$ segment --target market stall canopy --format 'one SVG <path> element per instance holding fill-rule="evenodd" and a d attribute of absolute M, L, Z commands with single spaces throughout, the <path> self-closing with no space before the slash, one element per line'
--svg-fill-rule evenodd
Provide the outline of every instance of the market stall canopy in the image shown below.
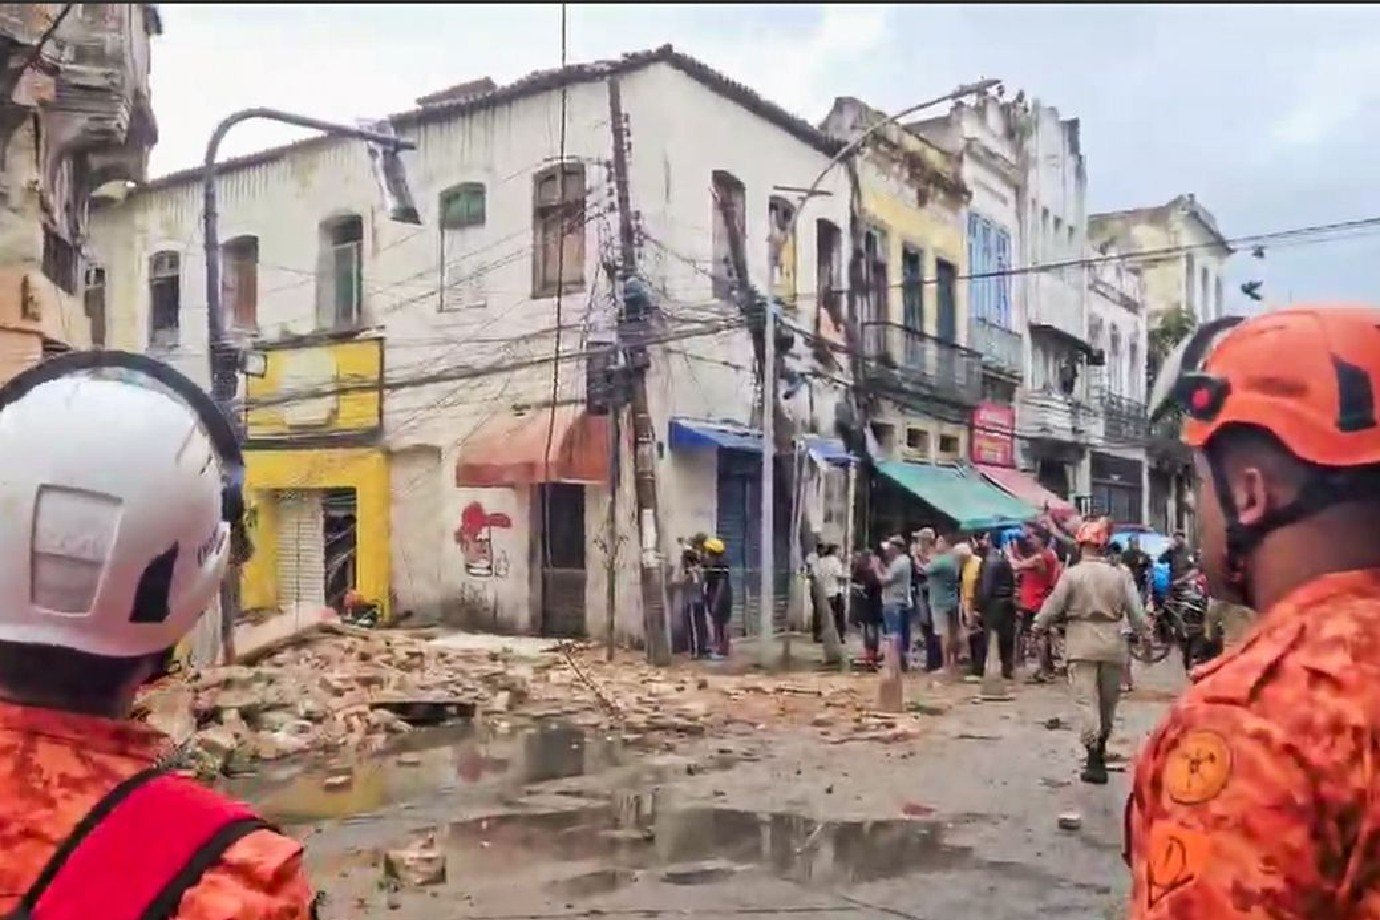
<path fill-rule="evenodd" d="M 609 431 L 607 418 L 588 415 L 581 406 L 561 406 L 493 417 L 481 424 L 466 441 L 457 460 L 456 484 L 465 487 L 497 487 L 549 482 L 585 484 L 605 484 L 608 480 Z"/>
<path fill-rule="evenodd" d="M 692 449 L 709 449 L 732 450 L 761 453 L 762 435 L 760 430 L 727 422 L 673 418 L 668 425 L 668 440 L 671 450 Z M 842 441 L 808 433 L 803 439 L 806 449 L 826 462 L 845 465 L 856 460 L 847 451 Z"/>
<path fill-rule="evenodd" d="M 882 475 L 955 522 L 960 531 L 974 531 L 1014 525 L 1033 520 L 1039 516 L 1038 510 L 994 485 L 976 471 L 957 466 L 896 461 L 878 463 L 877 468 Z"/>
<path fill-rule="evenodd" d="M 1076 509 L 1072 504 L 1044 487 L 1033 477 L 1016 469 L 977 464 L 976 467 L 983 475 L 1005 491 L 1020 500 L 1038 509 L 1047 509 L 1054 520 L 1062 523 L 1065 519 L 1076 515 Z"/>

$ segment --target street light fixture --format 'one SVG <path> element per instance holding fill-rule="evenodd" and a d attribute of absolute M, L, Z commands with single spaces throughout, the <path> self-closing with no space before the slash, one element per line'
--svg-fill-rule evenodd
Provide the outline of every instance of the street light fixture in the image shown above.
<path fill-rule="evenodd" d="M 266 361 L 243 360 L 239 349 L 227 340 L 222 312 L 216 177 L 216 161 L 220 144 L 230 129 L 246 120 L 263 119 L 319 131 L 327 135 L 368 141 L 376 179 L 393 218 L 420 224 L 414 205 L 408 212 L 411 197 L 399 157 L 401 150 L 415 149 L 415 143 L 396 136 L 387 122 L 366 128 L 333 123 L 269 108 L 250 108 L 229 115 L 218 124 L 207 143 L 202 176 L 203 208 L 203 239 L 208 319 L 208 356 L 212 395 L 242 442 L 245 435 L 231 404 L 237 392 L 239 371 L 266 371 Z M 234 664 L 234 626 L 239 604 L 238 570 L 244 559 L 233 559 L 220 590 L 220 636 L 224 663 Z"/>

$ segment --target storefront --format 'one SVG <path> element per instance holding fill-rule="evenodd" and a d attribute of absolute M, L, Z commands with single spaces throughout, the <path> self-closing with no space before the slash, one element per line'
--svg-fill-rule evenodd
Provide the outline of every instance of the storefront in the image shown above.
<path fill-rule="evenodd" d="M 974 411 L 972 419 L 971 458 L 974 464 L 996 467 L 1011 468 L 1016 467 L 1015 434 L 1016 422 L 1014 406 L 984 401 Z"/>

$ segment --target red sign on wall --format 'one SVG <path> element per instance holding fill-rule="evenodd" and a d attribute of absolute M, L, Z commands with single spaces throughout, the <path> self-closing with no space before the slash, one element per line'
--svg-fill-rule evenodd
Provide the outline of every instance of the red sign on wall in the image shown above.
<path fill-rule="evenodd" d="M 983 401 L 975 408 L 972 419 L 971 458 L 974 463 L 1007 467 L 1015 467 L 1015 412 L 1013 406 Z"/>

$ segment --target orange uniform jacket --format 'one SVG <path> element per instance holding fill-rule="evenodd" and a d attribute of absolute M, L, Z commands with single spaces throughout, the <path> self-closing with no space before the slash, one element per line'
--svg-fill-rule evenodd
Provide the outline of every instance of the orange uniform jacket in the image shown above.
<path fill-rule="evenodd" d="M 1327 575 L 1297 590 L 1266 612 L 1243 643 L 1195 671 L 1191 688 L 1180 698 L 1140 755 L 1126 816 L 1128 857 L 1133 875 L 1132 920 L 1304 920 L 1369 920 L 1380 917 L 1380 569 Z"/>
<path fill-rule="evenodd" d="M 57 847 L 98 800 L 122 780 L 153 765 L 166 750 L 167 741 L 160 733 L 143 725 L 0 703 L 0 870 L 0 916 L 13 910 Z M 183 896 L 176 920 L 310 920 L 313 891 L 303 872 L 301 844 L 268 831 L 257 831 L 240 840 Z"/>

